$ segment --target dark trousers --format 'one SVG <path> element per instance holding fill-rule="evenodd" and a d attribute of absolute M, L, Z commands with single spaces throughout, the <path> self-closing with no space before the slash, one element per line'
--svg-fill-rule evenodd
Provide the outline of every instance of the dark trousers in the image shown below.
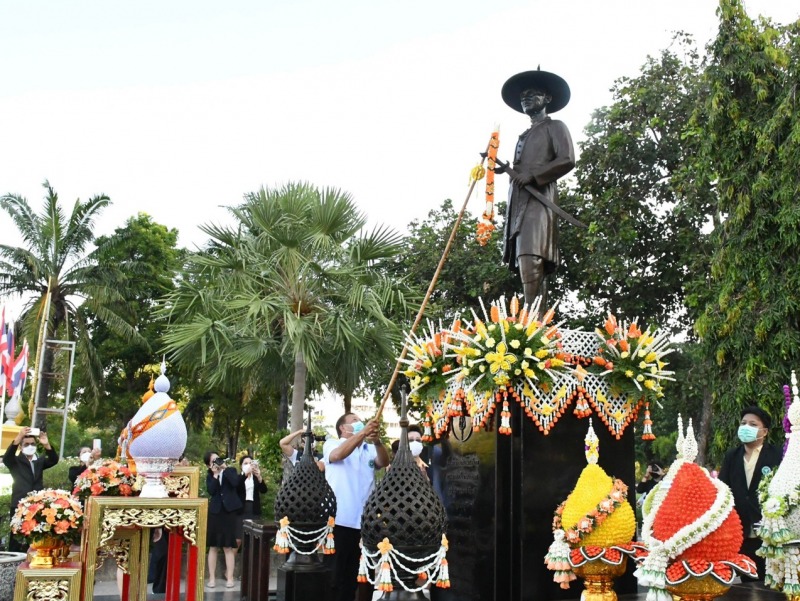
<path fill-rule="evenodd" d="M 354 601 L 358 584 L 357 580 L 359 563 L 361 553 L 359 544 L 361 536 L 360 529 L 356 529 L 337 525 L 334 528 L 335 554 L 326 556 L 326 560 L 332 568 L 332 582 L 334 590 L 333 599 L 337 601 Z M 372 591 L 371 585 L 361 585 L 361 588 L 367 588 Z"/>

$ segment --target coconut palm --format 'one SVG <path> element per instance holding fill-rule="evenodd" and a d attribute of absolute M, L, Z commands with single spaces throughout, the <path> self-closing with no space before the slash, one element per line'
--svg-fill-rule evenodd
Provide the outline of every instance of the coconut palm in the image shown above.
<path fill-rule="evenodd" d="M 320 190 L 306 183 L 292 183 L 277 189 L 263 189 L 247 195 L 243 205 L 229 210 L 238 223 L 235 227 L 206 226 L 202 229 L 212 238 L 208 248 L 192 257 L 188 275 L 164 307 L 172 322 L 164 341 L 176 360 L 202 364 L 211 383 L 220 383 L 235 370 L 253 370 L 273 376 L 288 368 L 293 371 L 291 429 L 301 428 L 307 380 L 328 385 L 346 381 L 351 393 L 368 368 L 368 362 L 391 360 L 400 337 L 399 327 L 386 316 L 390 312 L 407 312 L 408 293 L 403 284 L 387 277 L 379 265 L 400 253 L 402 237 L 382 226 L 364 233 L 365 219 L 347 193 L 333 189 Z M 331 354 L 359 356 L 364 360 L 338 363 L 336 379 L 329 372 Z M 345 368 L 352 372 L 345 378 L 339 372 Z"/>
<path fill-rule="evenodd" d="M 88 399 L 98 401 L 102 391 L 102 366 L 98 365 L 89 333 L 91 320 L 99 320 L 115 333 L 131 338 L 140 338 L 135 330 L 110 307 L 121 300 L 121 276 L 110 266 L 100 265 L 96 259 L 97 249 L 93 247 L 95 221 L 110 201 L 106 195 L 95 196 L 84 202 L 77 200 L 68 215 L 53 188 L 46 180 L 43 185 L 46 193 L 40 213 L 36 214 L 25 198 L 10 194 L 0 197 L 0 208 L 9 215 L 22 239 L 20 247 L 0 243 L 0 295 L 20 295 L 26 303 L 22 315 L 22 333 L 35 348 L 40 321 L 48 293 L 51 297 L 45 337 L 78 341 L 76 366 L 82 373 Z M 43 377 L 39 389 L 38 407 L 47 407 L 50 381 Z M 46 374 L 53 372 L 54 354 L 45 344 L 42 372 Z M 44 424 L 45 415 L 37 417 L 37 426 Z"/>

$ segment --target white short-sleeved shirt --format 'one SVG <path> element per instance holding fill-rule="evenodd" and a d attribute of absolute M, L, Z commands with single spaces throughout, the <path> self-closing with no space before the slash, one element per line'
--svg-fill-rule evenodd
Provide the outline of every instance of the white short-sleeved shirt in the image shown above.
<path fill-rule="evenodd" d="M 323 455 L 326 466 L 325 473 L 326 479 L 336 495 L 337 506 L 336 525 L 357 529 L 361 528 L 361 515 L 366 501 L 372 489 L 374 482 L 375 461 L 377 456 L 377 450 L 373 444 L 363 443 L 358 447 L 344 460 L 334 463 L 329 458 L 332 451 L 345 441 L 345 439 L 331 440 L 325 442 L 323 448 Z"/>

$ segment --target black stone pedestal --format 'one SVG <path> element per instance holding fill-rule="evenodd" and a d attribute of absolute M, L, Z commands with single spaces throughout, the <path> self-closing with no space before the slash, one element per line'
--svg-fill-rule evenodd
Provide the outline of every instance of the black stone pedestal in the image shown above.
<path fill-rule="evenodd" d="M 277 580 L 277 601 L 330 601 L 330 569 L 323 564 L 317 555 L 303 555 L 293 552 L 288 561 L 278 569 Z"/>
<path fill-rule="evenodd" d="M 567 497 L 585 466 L 584 440 L 590 421 L 574 417 L 571 405 L 545 437 L 515 402 L 510 404 L 513 434 L 509 436 L 492 432 L 476 432 L 465 442 L 445 441 L 434 465 L 433 483 L 442 496 L 448 517 L 447 535 L 450 542 L 448 556 L 452 599 L 462 601 L 549 601 L 580 598 L 583 581 L 575 581 L 568 590 L 561 590 L 544 564 L 544 557 L 552 540 L 552 520 L 555 509 Z M 634 501 L 634 429 L 630 424 L 621 439 L 617 441 L 595 415 L 592 422 L 600 443 L 599 465 L 612 477 L 620 478 L 630 487 L 629 503 Z M 632 575 L 633 562 L 629 562 L 628 572 L 615 583 L 615 590 L 620 594 L 636 592 L 636 582 Z"/>

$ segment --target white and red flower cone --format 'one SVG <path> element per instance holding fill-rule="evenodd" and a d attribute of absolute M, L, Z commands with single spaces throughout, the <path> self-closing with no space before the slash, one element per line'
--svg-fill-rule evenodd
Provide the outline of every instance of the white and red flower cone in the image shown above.
<path fill-rule="evenodd" d="M 759 487 L 759 499 L 762 511 L 762 520 L 757 532 L 764 542 L 757 553 L 766 558 L 765 585 L 782 591 L 788 596 L 800 595 L 800 550 L 796 543 L 800 536 L 800 436 L 795 435 L 800 429 L 800 400 L 796 375 L 793 370 L 791 378 L 793 400 L 788 412 L 788 418 L 791 425 L 791 432 L 786 453 L 780 465 L 774 473 L 766 473 Z"/>
<path fill-rule="evenodd" d="M 666 591 L 667 586 L 677 585 L 693 577 L 699 578 L 709 575 L 725 585 L 731 585 L 735 570 L 756 577 L 756 568 L 751 559 L 739 553 L 743 538 L 741 522 L 735 510 L 731 490 L 722 482 L 711 478 L 705 470 L 693 462 L 697 454 L 697 445 L 690 419 L 685 438 L 681 435 L 682 425 L 679 420 L 679 442 L 678 457 L 646 503 L 642 537 L 650 552 L 635 574 L 641 585 L 649 587 L 647 601 L 672 601 L 672 596 Z"/>

